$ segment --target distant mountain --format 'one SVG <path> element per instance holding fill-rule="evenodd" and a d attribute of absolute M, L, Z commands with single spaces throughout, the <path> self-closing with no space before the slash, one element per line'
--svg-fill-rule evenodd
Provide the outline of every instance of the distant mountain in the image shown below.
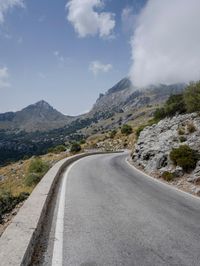
<path fill-rule="evenodd" d="M 95 114 L 102 115 L 103 118 L 107 114 L 111 115 L 115 113 L 121 113 L 132 110 L 133 111 L 139 108 L 149 105 L 158 104 L 163 102 L 172 94 L 176 94 L 182 92 L 186 85 L 187 84 L 182 84 L 162 85 L 164 84 L 154 86 L 150 86 L 143 88 L 138 88 L 134 86 L 128 78 L 124 78 L 104 94 L 100 94 L 100 97 L 98 98 L 91 111 L 90 114 L 94 115 Z"/>
<path fill-rule="evenodd" d="M 59 112 L 43 100 L 42 100 L 25 108 L 20 111 L 16 112 L 9 112 L 2 114 L 0 114 L 0 129 L 13 130 L 23 130 L 28 132 L 41 131 L 48 131 L 52 129 L 60 128 L 70 123 L 73 119 L 73 117 L 63 115 L 63 114 Z"/>
<path fill-rule="evenodd" d="M 32 132 L 39 131 L 43 132 L 66 127 L 72 124 L 74 128 L 87 126 L 94 122 L 96 123 L 100 120 L 108 119 L 118 113 L 134 112 L 136 109 L 151 105 L 162 103 L 172 94 L 176 94 L 181 92 L 185 88 L 185 84 L 150 86 L 146 88 L 140 89 L 132 85 L 131 81 L 127 78 L 124 78 L 104 94 L 100 94 L 100 95 L 90 112 L 81 116 L 73 117 L 64 115 L 55 109 L 43 100 L 29 106 L 17 112 L 9 112 L 0 114 L 0 130 L 17 131 L 21 131 Z"/>

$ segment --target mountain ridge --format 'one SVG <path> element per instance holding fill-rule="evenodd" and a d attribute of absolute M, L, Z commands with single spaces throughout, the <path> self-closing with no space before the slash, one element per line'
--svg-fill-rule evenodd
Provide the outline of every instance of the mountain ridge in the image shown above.
<path fill-rule="evenodd" d="M 7 112 L 0 115 L 0 130 L 9 130 L 11 131 L 20 130 L 28 132 L 41 131 L 43 132 L 69 126 L 74 121 L 87 120 L 95 121 L 107 119 L 119 113 L 133 112 L 139 108 L 149 105 L 161 103 L 165 101 L 169 96 L 171 94 L 176 94 L 184 90 L 185 84 L 178 84 L 166 85 L 162 84 L 157 86 L 153 85 L 147 88 L 139 89 L 132 84 L 129 78 L 125 77 L 107 91 L 105 94 L 101 94 L 89 112 L 85 114 L 76 116 L 71 116 L 65 115 L 53 108 L 49 103 L 44 100 L 41 100 L 33 104 L 31 104 L 19 111 L 15 112 Z"/>
<path fill-rule="evenodd" d="M 50 104 L 43 100 L 41 100 L 33 104 L 31 104 L 19 111 L 15 112 L 9 112 L 1 114 L 0 115 L 0 129 L 11 130 L 24 130 L 28 132 L 40 130 L 38 131 L 44 131 L 54 129 L 65 126 L 65 125 L 73 120 L 73 117 L 65 115 L 53 108 Z"/>

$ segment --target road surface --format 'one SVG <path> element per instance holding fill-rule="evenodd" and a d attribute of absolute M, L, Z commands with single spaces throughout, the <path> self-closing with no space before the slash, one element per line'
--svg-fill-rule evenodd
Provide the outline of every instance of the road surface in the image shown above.
<path fill-rule="evenodd" d="M 156 181 L 139 172 L 126 162 L 127 154 L 108 154 L 87 157 L 80 160 L 69 167 L 64 175 L 63 183 L 60 187 L 52 221 L 47 247 L 40 265 L 95 266 L 116 266 L 120 265 L 133 266 L 155 266 L 159 265 L 194 266 L 200 265 L 200 200 L 187 194 L 174 189 L 169 186 Z"/>

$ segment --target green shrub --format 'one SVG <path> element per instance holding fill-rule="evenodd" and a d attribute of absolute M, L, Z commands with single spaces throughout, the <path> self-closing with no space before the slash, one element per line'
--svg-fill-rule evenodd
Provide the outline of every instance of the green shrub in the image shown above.
<path fill-rule="evenodd" d="M 87 140 L 84 139 L 80 140 L 79 144 L 80 142 L 80 145 L 82 145 L 86 143 L 86 141 Z"/>
<path fill-rule="evenodd" d="M 186 145 L 182 145 L 178 148 L 173 148 L 171 152 L 170 153 L 170 158 L 173 162 L 174 164 L 179 166 L 183 168 L 184 171 L 188 172 L 194 169 L 196 166 L 197 161 L 200 159 L 198 152 L 190 148 L 190 147 Z"/>
<path fill-rule="evenodd" d="M 46 173 L 49 167 L 47 163 L 42 161 L 39 157 L 35 158 L 31 161 L 29 168 L 29 172 L 32 173 L 37 173 L 41 174 Z"/>
<path fill-rule="evenodd" d="M 34 173 L 29 173 L 26 177 L 25 181 L 25 185 L 30 187 L 33 186 L 34 186 L 39 183 L 42 177 L 40 174 Z"/>
<path fill-rule="evenodd" d="M 126 124 L 124 124 L 121 129 L 121 133 L 126 135 L 130 135 L 132 132 L 133 131 L 131 126 Z"/>
<path fill-rule="evenodd" d="M 171 95 L 167 101 L 166 102 L 164 107 L 165 109 L 166 116 L 170 116 L 169 117 L 173 116 L 177 114 L 182 114 L 186 112 L 186 106 L 184 100 L 183 94 L 179 94 L 175 95 Z"/>
<path fill-rule="evenodd" d="M 188 132 L 190 133 L 194 133 L 196 130 L 196 128 L 193 123 L 189 123 L 187 126 Z"/>
<path fill-rule="evenodd" d="M 74 153 L 81 151 L 81 147 L 79 143 L 75 142 L 73 143 L 72 144 L 70 150 L 73 154 Z"/>
<path fill-rule="evenodd" d="M 43 162 L 40 158 L 36 158 L 31 161 L 28 171 L 28 173 L 25 179 L 25 185 L 30 186 L 34 186 L 38 183 L 48 170 L 49 169 L 49 165 L 45 162 Z"/>
<path fill-rule="evenodd" d="M 180 136 L 179 138 L 180 142 L 184 142 L 187 141 L 187 138 L 183 136 Z"/>
<path fill-rule="evenodd" d="M 174 175 L 171 173 L 167 171 L 166 171 L 162 173 L 162 177 L 165 181 L 169 182 L 173 180 L 174 179 Z"/>
<path fill-rule="evenodd" d="M 56 153 L 56 154 L 66 151 L 66 147 L 63 145 L 58 145 L 58 146 L 51 148 L 48 149 L 48 152 L 51 153 Z"/>
<path fill-rule="evenodd" d="M 3 215 L 7 213 L 8 213 L 14 209 L 16 205 L 25 200 L 29 195 L 29 193 L 22 192 L 17 196 L 13 196 L 10 191 L 1 190 L 0 193 L 0 223 L 2 223 Z"/>
<path fill-rule="evenodd" d="M 195 112 L 196 112 L 200 111 L 200 81 L 199 81 L 195 83 L 191 83 L 186 89 L 184 93 L 184 100 L 186 107 L 188 113 Z"/>
<path fill-rule="evenodd" d="M 144 129 L 147 125 L 146 124 L 144 125 L 139 126 L 136 130 L 136 135 L 138 139 L 140 135 L 140 134 Z"/>
<path fill-rule="evenodd" d="M 186 112 L 186 106 L 184 100 L 183 94 L 179 94 L 175 95 L 171 95 L 166 102 L 162 108 L 157 108 L 154 114 L 154 119 L 159 120 L 160 120 L 166 117 L 171 117 L 177 114 L 182 114 Z"/>
<path fill-rule="evenodd" d="M 179 128 L 178 131 L 179 136 L 180 135 L 184 135 L 185 133 L 184 129 L 183 128 Z"/>
<path fill-rule="evenodd" d="M 161 108 L 157 108 L 154 114 L 154 119 L 159 120 L 160 120 L 166 117 L 165 109 L 163 107 Z"/>

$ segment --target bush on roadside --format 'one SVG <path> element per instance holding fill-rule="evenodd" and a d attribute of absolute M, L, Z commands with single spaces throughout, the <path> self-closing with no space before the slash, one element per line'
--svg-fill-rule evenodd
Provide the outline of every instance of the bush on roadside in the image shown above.
<path fill-rule="evenodd" d="M 127 136 L 131 134 L 132 132 L 133 131 L 131 126 L 127 124 L 124 124 L 121 129 L 121 133 Z"/>
<path fill-rule="evenodd" d="M 81 147 L 79 143 L 75 142 L 73 143 L 72 144 L 70 150 L 70 152 L 75 153 L 79 152 L 80 150 L 81 152 Z"/>
<path fill-rule="evenodd" d="M 195 150 L 191 149 L 189 146 L 185 145 L 182 145 L 177 148 L 173 148 L 171 152 L 170 153 L 170 158 L 173 162 L 174 164 L 179 166 L 182 167 L 185 172 L 189 172 L 194 169 L 195 169 L 197 162 L 200 158 L 199 153 Z"/>
<path fill-rule="evenodd" d="M 34 158 L 31 162 L 28 171 L 28 173 L 25 179 L 25 185 L 30 186 L 34 186 L 38 183 L 48 170 L 49 169 L 49 165 L 45 162 L 44 162 L 39 158 Z"/>
<path fill-rule="evenodd" d="M 4 222 L 3 221 L 3 215 L 10 212 L 11 211 L 16 207 L 16 205 L 25 200 L 29 195 L 29 193 L 22 192 L 17 196 L 13 196 L 10 191 L 0 190 L 0 223 Z"/>
<path fill-rule="evenodd" d="M 173 180 L 174 179 L 174 175 L 171 173 L 167 171 L 166 171 L 162 173 L 162 177 L 165 181 L 169 182 Z"/>

